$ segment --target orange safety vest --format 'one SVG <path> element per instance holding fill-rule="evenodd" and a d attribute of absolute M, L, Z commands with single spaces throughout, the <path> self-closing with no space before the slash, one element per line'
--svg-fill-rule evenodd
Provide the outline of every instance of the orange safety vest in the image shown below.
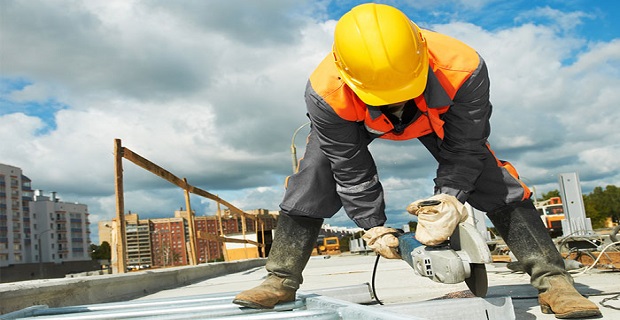
<path fill-rule="evenodd" d="M 428 84 L 424 94 L 413 99 L 422 114 L 400 134 L 391 133 L 394 127 L 389 119 L 383 114 L 373 119 L 369 112 L 368 107 L 340 78 L 333 57 L 330 53 L 319 65 L 310 77 L 311 86 L 341 118 L 349 121 L 364 122 L 367 129 L 372 133 L 380 134 L 380 138 L 395 140 L 405 140 L 419 137 L 434 132 L 443 140 L 444 135 L 443 124 L 440 115 L 448 111 L 450 105 L 434 107 L 428 107 L 427 100 Z M 460 41 L 445 35 L 422 29 L 422 35 L 426 39 L 428 46 L 430 65 L 435 76 L 450 99 L 453 99 L 457 91 L 479 66 L 480 60 L 478 53 L 473 49 Z"/>

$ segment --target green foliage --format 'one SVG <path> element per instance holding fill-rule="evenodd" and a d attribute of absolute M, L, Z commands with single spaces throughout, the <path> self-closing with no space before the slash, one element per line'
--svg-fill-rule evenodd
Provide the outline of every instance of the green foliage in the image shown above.
<path fill-rule="evenodd" d="M 584 203 L 588 217 L 590 217 L 594 228 L 598 228 L 604 226 L 605 221 L 608 217 L 612 217 L 612 221 L 618 222 L 620 219 L 620 188 L 613 185 L 609 185 L 604 188 L 598 187 L 594 188 L 592 192 L 584 197 Z"/>
<path fill-rule="evenodd" d="M 543 193 L 540 199 L 537 200 L 542 201 L 549 199 L 553 197 L 560 197 L 560 195 L 559 190 L 552 190 L 546 193 Z"/>
<path fill-rule="evenodd" d="M 104 241 L 100 246 L 93 244 L 90 245 L 91 252 L 91 256 L 93 260 L 110 260 L 111 258 L 111 248 L 108 242 Z"/>
<path fill-rule="evenodd" d="M 350 251 L 350 242 L 352 238 L 353 240 L 353 235 L 346 235 L 339 239 L 340 247 L 341 252 L 346 252 Z"/>
<path fill-rule="evenodd" d="M 411 232 L 415 232 L 417 226 L 417 222 L 415 221 L 409 221 L 408 224 Z"/>

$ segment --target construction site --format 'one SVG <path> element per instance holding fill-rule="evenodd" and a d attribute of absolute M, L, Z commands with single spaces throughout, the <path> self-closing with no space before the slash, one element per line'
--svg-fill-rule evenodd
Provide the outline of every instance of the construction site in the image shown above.
<path fill-rule="evenodd" d="M 277 217 L 258 212 L 246 212 L 207 191 L 198 188 L 122 145 L 119 139 L 115 140 L 117 216 L 109 224 L 112 247 L 111 272 L 56 279 L 24 281 L 0 285 L 0 319 L 431 319 L 554 319 L 553 315 L 545 314 L 539 309 L 536 290 L 529 284 L 529 279 L 501 239 L 492 235 L 484 221 L 484 213 L 471 208 L 469 221 L 461 224 L 453 237 L 458 244 L 437 252 L 425 251 L 423 258 L 433 262 L 422 266 L 419 259 L 420 244 L 406 237 L 408 230 L 400 237 L 402 251 L 411 251 L 411 255 L 400 260 L 379 259 L 359 237 L 346 239 L 336 236 L 320 236 L 304 273 L 304 280 L 293 302 L 279 304 L 273 309 L 252 309 L 233 304 L 233 296 L 258 284 L 268 276 L 264 268 L 273 236 L 273 220 L 277 224 Z M 561 196 L 536 204 L 542 219 L 562 255 L 580 293 L 599 305 L 603 319 L 620 319 L 620 288 L 618 274 L 620 267 L 620 246 L 617 226 L 595 231 L 582 209 L 578 176 L 574 172 L 559 176 Z M 187 222 L 188 232 L 184 252 L 187 256 L 186 265 L 172 265 L 149 269 L 134 268 L 128 257 L 128 226 L 135 226 L 139 220 L 135 214 L 125 212 L 123 198 L 123 159 L 177 186 L 185 193 L 186 210 L 176 213 Z M 197 231 L 199 224 L 191 211 L 190 193 L 214 200 L 218 206 L 219 229 L 212 233 Z M 224 258 L 220 263 L 202 259 L 197 249 L 197 241 L 212 240 Z M 223 211 L 242 220 L 239 234 L 232 236 L 224 233 L 221 221 Z M 152 256 L 153 262 L 161 252 Z M 220 212 L 220 205 L 227 208 Z"/>

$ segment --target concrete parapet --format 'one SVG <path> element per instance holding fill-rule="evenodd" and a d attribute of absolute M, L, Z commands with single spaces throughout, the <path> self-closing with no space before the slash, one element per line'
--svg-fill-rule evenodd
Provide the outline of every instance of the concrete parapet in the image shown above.
<path fill-rule="evenodd" d="M 154 269 L 122 274 L 100 275 L 87 277 L 25 281 L 13 283 L 0 284 L 0 314 L 11 312 L 35 305 L 46 305 L 50 307 L 58 307 L 121 301 L 135 298 L 163 290 L 186 285 L 203 280 L 262 266 L 266 264 L 266 259 L 251 259 L 239 261 L 203 264 L 196 266 L 189 266 L 161 269 Z"/>

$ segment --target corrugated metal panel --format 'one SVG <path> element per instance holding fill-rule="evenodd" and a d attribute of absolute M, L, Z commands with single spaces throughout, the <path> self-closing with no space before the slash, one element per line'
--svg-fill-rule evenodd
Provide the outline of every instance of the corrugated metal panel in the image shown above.
<path fill-rule="evenodd" d="M 373 302 L 368 283 L 365 284 L 319 290 L 312 293 L 298 292 L 296 301 L 277 305 L 273 310 L 260 310 L 241 307 L 231 303 L 237 292 L 143 300 L 53 308 L 45 306 L 35 306 L 1 316 L 0 319 L 52 319 L 75 320 L 108 319 L 158 319 L 162 320 L 185 319 L 219 319 L 223 320 L 238 319 L 256 320 L 267 319 L 365 320 L 370 319 L 408 320 L 433 319 L 483 319 L 496 320 L 514 319 L 514 312 L 510 297 L 500 297 L 488 299 L 474 298 L 437 300 L 398 305 L 377 306 L 361 305 Z"/>
<path fill-rule="evenodd" d="M 260 310 L 240 307 L 231 303 L 236 293 L 225 293 L 175 298 L 145 300 L 55 308 L 48 308 L 44 306 L 35 306 L 2 316 L 1 319 L 56 319 L 71 320 L 102 319 L 267 319 L 354 319 L 421 319 L 413 317 L 402 317 L 394 313 L 376 310 L 369 306 L 365 306 L 342 300 L 327 297 L 314 293 L 299 293 L 295 302 L 280 304 L 271 310 Z M 368 286 L 343 287 L 341 292 L 355 300 L 359 300 L 363 294 L 354 291 L 368 292 Z M 338 289 L 330 289 L 332 294 Z"/>

